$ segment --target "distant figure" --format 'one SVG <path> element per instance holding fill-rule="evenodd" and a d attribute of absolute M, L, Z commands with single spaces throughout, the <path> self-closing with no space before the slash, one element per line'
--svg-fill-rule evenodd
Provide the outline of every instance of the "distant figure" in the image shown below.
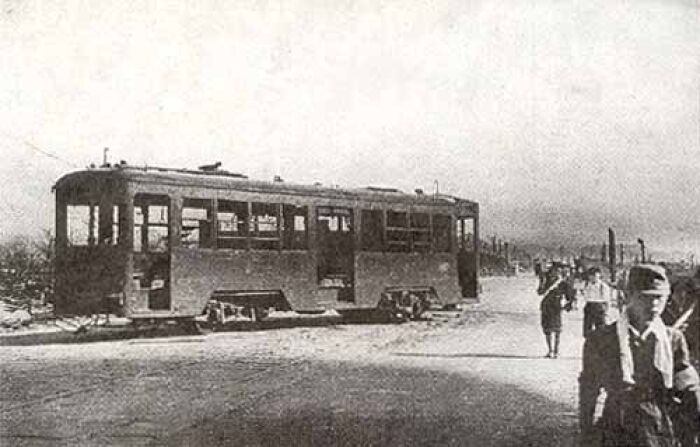
<path fill-rule="evenodd" d="M 584 269 L 579 260 L 575 265 L 574 271 L 571 278 L 572 287 L 574 291 L 574 298 L 572 302 L 572 308 L 576 311 L 578 308 L 578 303 L 579 299 L 583 299 L 583 291 L 587 279 L 587 275 L 584 270 Z"/>
<path fill-rule="evenodd" d="M 596 330 L 585 341 L 583 353 L 583 368 L 579 378 L 579 415 L 582 446 L 625 446 L 684 447 L 696 446 L 700 429 L 700 381 L 697 373 L 690 363 L 685 337 L 681 331 L 664 325 L 660 317 L 670 293 L 670 286 L 664 270 L 658 266 L 641 264 L 630 268 L 625 285 L 625 304 L 616 322 Z M 596 410 L 603 389 L 605 397 L 602 412 Z"/>
<path fill-rule="evenodd" d="M 544 263 L 544 260 L 540 260 L 539 258 L 535 260 L 534 267 L 534 272 L 536 276 L 538 279 L 538 289 L 542 285 L 545 279 L 546 275 L 546 271 Z"/>
<path fill-rule="evenodd" d="M 560 354 L 559 350 L 560 336 L 562 329 L 562 311 L 565 307 L 569 311 L 573 297 L 572 290 L 566 276 L 565 266 L 555 263 L 547 272 L 545 280 L 541 283 L 537 290 L 538 294 L 544 296 L 540 302 L 541 322 L 541 326 L 545 336 L 547 347 L 547 353 L 544 357 L 551 358 L 558 358 Z"/>
<path fill-rule="evenodd" d="M 613 290 L 602 278 L 602 273 L 599 267 L 594 267 L 589 272 L 589 277 L 582 290 L 582 298 L 584 303 L 583 333 L 584 337 L 588 337 L 595 329 L 605 326 L 607 319 L 608 312 L 613 295 Z"/>
<path fill-rule="evenodd" d="M 542 263 L 539 259 L 535 259 L 535 263 L 534 267 L 535 271 L 535 276 L 539 279 L 542 274 Z"/>

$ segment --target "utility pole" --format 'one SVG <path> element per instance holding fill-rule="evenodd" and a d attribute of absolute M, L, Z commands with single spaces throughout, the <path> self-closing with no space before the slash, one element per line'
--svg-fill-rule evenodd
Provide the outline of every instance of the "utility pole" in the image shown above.
<path fill-rule="evenodd" d="M 638 237 L 638 241 L 637 241 L 640 246 L 641 252 L 641 262 L 644 263 L 646 262 L 645 243 L 643 239 L 639 238 Z"/>
<path fill-rule="evenodd" d="M 608 240 L 609 252 L 609 261 L 610 277 L 612 282 L 616 282 L 616 252 L 615 233 L 611 227 L 608 230 L 609 242 Z"/>
<path fill-rule="evenodd" d="M 620 243 L 619 245 L 620 257 L 620 266 L 624 268 L 624 244 Z"/>

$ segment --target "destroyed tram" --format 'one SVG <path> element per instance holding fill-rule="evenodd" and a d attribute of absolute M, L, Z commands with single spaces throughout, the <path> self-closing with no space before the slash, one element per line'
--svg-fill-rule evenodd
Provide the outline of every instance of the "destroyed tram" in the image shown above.
<path fill-rule="evenodd" d="M 271 182 L 258 181 L 211 166 L 197 170 L 137 167 L 123 163 L 69 173 L 56 182 L 56 263 L 55 312 L 63 316 L 115 314 L 130 318 L 134 323 L 164 319 L 195 323 L 222 324 L 238 317 L 260 320 L 272 309 L 316 314 L 333 309 L 345 317 L 365 317 L 388 311 L 415 318 L 429 306 L 452 307 L 464 298 L 477 298 L 479 259 L 479 207 L 475 202 L 440 194 L 407 194 L 395 189 L 372 187 L 353 189 L 284 183 L 278 178 Z"/>

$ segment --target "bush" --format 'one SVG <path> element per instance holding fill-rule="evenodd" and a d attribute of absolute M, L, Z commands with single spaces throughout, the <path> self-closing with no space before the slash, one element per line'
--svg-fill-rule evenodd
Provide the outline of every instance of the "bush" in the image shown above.
<path fill-rule="evenodd" d="M 53 289 L 54 237 L 46 230 L 41 236 L 33 238 L 24 236 L 16 236 L 0 245 L 0 300 L 15 307 L 24 308 L 31 312 L 32 302 L 39 302 L 44 303 L 51 301 Z"/>

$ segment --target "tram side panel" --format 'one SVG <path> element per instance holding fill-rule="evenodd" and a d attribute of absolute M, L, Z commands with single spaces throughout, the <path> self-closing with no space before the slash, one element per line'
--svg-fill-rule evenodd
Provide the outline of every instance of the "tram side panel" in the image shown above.
<path fill-rule="evenodd" d="M 335 306 L 335 296 L 329 296 L 319 292 L 316 282 L 316 258 L 305 251 L 237 251 L 172 249 L 172 294 L 174 310 L 180 314 L 196 315 L 201 313 L 207 302 L 215 291 L 233 291 L 246 292 L 275 291 L 280 290 L 293 310 L 311 311 L 331 309 Z"/>
<path fill-rule="evenodd" d="M 383 292 L 388 288 L 418 288 L 431 287 L 435 289 L 440 301 L 444 305 L 458 303 L 461 299 L 461 291 L 458 281 L 456 260 L 453 254 L 448 252 L 427 254 L 413 253 L 400 253 L 358 252 L 356 259 L 356 267 L 357 307 L 368 308 L 376 307 Z"/>
<path fill-rule="evenodd" d="M 102 313 L 109 313 L 122 314 L 121 307 L 124 299 L 123 288 L 125 281 L 125 262 L 123 253 L 115 251 L 113 247 L 78 247 L 61 250 L 57 257 L 56 264 L 56 284 L 55 313 L 59 315 L 88 315 Z"/>

